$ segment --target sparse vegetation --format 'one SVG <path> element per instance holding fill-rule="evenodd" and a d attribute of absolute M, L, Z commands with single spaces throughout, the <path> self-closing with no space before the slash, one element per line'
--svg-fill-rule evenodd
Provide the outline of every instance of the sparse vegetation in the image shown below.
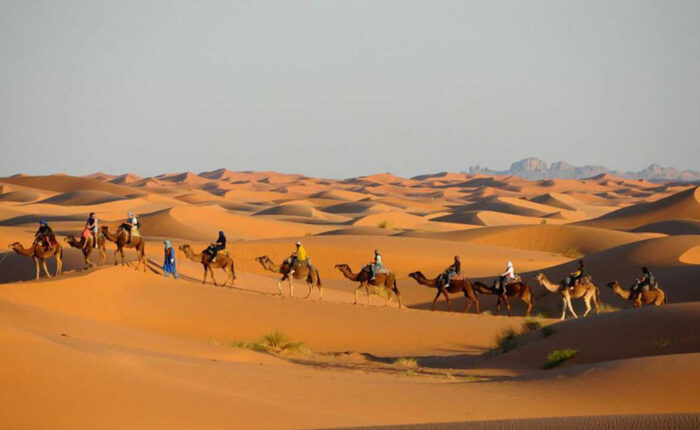
<path fill-rule="evenodd" d="M 521 334 L 532 332 L 538 330 L 542 328 L 542 326 L 541 322 L 536 319 L 526 319 L 523 324 Z"/>
<path fill-rule="evenodd" d="M 621 310 L 621 308 L 617 307 L 604 303 L 600 303 L 599 307 L 598 308 L 598 313 L 602 314 L 605 313 L 615 312 Z"/>
<path fill-rule="evenodd" d="M 579 351 L 571 348 L 565 349 L 552 351 L 547 357 L 544 364 L 544 369 L 550 369 L 557 366 L 565 361 L 569 360 L 577 355 Z"/>
<path fill-rule="evenodd" d="M 656 348 L 661 349 L 666 348 L 670 343 L 669 339 L 665 338 L 666 337 L 662 337 L 655 340 L 654 344 Z"/>
<path fill-rule="evenodd" d="M 257 342 L 233 342 L 228 345 L 232 347 L 248 349 L 255 351 L 282 354 L 309 354 L 310 350 L 301 342 L 294 342 L 286 335 L 280 331 L 275 331 L 264 336 Z"/>
<path fill-rule="evenodd" d="M 401 357 L 396 359 L 393 363 L 394 365 L 406 368 L 413 369 L 417 368 L 418 367 L 418 363 L 416 359 L 415 358 L 407 357 Z"/>
<path fill-rule="evenodd" d="M 540 223 L 541 225 L 545 225 L 547 224 L 547 220 L 543 218 L 544 219 L 541 219 Z"/>
<path fill-rule="evenodd" d="M 391 224 L 390 221 L 386 220 L 383 220 L 377 224 L 378 227 L 382 229 L 386 229 L 390 227 Z"/>
<path fill-rule="evenodd" d="M 497 338 L 497 347 L 495 351 L 498 352 L 505 353 L 517 347 L 517 342 L 516 338 L 517 334 L 512 328 L 508 328 L 499 334 Z"/>
<path fill-rule="evenodd" d="M 550 325 L 549 325 L 541 328 L 541 332 L 544 338 L 551 336 L 555 332 L 554 328 Z"/>
<path fill-rule="evenodd" d="M 584 255 L 581 251 L 576 248 L 571 247 L 562 251 L 560 254 L 567 258 L 572 259 L 578 259 L 584 256 Z"/>

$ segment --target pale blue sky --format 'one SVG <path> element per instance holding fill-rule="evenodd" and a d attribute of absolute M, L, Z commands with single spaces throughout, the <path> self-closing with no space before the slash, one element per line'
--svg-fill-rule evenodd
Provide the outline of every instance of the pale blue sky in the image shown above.
<path fill-rule="evenodd" d="M 639 170 L 652 162 L 683 168 L 700 169 L 700 1 L 692 1 L 405 1 L 193 1 L 0 0 L 0 174 L 64 172 L 83 175 L 97 170 L 152 175 L 168 171 L 199 171 L 225 167 L 235 170 L 274 170 L 332 177 L 345 177 L 388 171 L 405 176 L 445 170 L 460 171 L 475 163 L 503 170 L 513 161 L 529 156 L 575 164 L 603 164 L 613 168 Z"/>

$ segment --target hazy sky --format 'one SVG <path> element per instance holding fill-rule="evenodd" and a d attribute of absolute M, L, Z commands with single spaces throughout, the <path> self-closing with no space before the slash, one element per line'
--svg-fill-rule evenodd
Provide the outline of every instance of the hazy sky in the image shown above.
<path fill-rule="evenodd" d="M 589 0 L 569 1 L 295 1 L 196 1 L 0 0 L 0 174 L 65 172 L 80 175 L 100 170 L 115 173 L 130 171 L 146 175 L 185 170 L 200 171 L 224 167 L 236 170 L 274 170 L 330 177 L 345 177 L 388 171 L 404 176 L 448 170 L 461 171 L 476 163 L 500 169 L 525 156 L 638 170 L 653 162 L 683 168 L 700 169 L 700 1 Z"/>

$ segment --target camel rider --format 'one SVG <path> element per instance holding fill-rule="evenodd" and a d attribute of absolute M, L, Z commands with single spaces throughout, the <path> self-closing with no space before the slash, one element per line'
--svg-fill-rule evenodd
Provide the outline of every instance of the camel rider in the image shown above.
<path fill-rule="evenodd" d="M 223 231 L 219 231 L 218 239 L 207 248 L 207 252 L 212 256 L 212 261 L 214 261 L 218 252 L 226 249 L 226 244 L 227 240 Z"/>
<path fill-rule="evenodd" d="M 48 250 L 56 241 L 55 236 L 51 228 L 45 220 L 41 220 L 39 223 L 40 227 L 35 234 L 35 238 L 34 245 L 41 244 L 44 248 Z"/>
<path fill-rule="evenodd" d="M 579 264 L 578 269 L 570 274 L 569 277 L 569 282 L 568 286 L 569 288 L 573 288 L 574 286 L 578 285 L 581 279 L 584 275 L 584 263 L 582 259 L 578 264 Z"/>
<path fill-rule="evenodd" d="M 120 227 L 128 232 L 128 238 L 127 243 L 130 243 L 132 236 L 132 232 L 138 232 L 139 223 L 137 218 L 132 212 L 128 212 L 128 216 L 127 221 L 120 226 Z"/>
<path fill-rule="evenodd" d="M 89 231 L 93 239 L 93 248 L 97 248 L 98 224 L 98 222 L 94 212 L 91 212 L 86 222 L 85 230 Z M 88 242 L 86 237 L 85 245 L 84 243 L 84 248 L 87 248 Z"/>
<path fill-rule="evenodd" d="M 453 264 L 446 268 L 443 274 L 444 284 L 446 286 L 448 286 L 452 277 L 458 274 L 461 274 L 461 263 L 459 255 L 455 255 Z"/>
<path fill-rule="evenodd" d="M 309 254 L 305 248 L 300 241 L 296 241 L 296 251 L 292 254 L 291 259 L 291 267 L 293 272 L 296 265 L 298 263 L 306 264 L 311 271 L 312 267 Z"/>
<path fill-rule="evenodd" d="M 642 293 L 644 291 L 645 287 L 649 290 L 655 289 L 657 285 L 656 279 L 650 272 L 647 267 L 642 267 L 643 276 L 635 282 L 634 286 L 631 288 L 631 292 L 635 295 Z"/>
<path fill-rule="evenodd" d="M 505 288 L 507 284 L 515 279 L 515 273 L 513 263 L 510 261 L 508 261 L 505 271 L 499 275 L 498 283 L 496 289 L 499 295 L 505 293 Z"/>
<path fill-rule="evenodd" d="M 382 257 L 378 250 L 376 248 L 374 252 L 374 257 L 372 261 L 373 262 L 369 264 L 370 277 L 370 281 L 374 280 L 376 277 L 377 270 L 378 270 L 383 268 L 383 264 Z"/>

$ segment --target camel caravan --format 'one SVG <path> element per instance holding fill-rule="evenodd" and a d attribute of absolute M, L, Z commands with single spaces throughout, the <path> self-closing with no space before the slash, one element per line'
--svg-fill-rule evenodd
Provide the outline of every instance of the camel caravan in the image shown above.
<path fill-rule="evenodd" d="M 478 295 L 493 295 L 497 297 L 496 314 L 500 314 L 503 305 L 508 316 L 512 315 L 511 299 L 518 299 L 525 304 L 525 316 L 530 316 L 536 301 L 532 288 L 515 272 L 512 262 L 507 263 L 505 271 L 498 276 L 490 286 L 479 281 L 467 279 L 462 272 L 460 257 L 456 255 L 452 264 L 434 278 L 429 278 L 420 271 L 411 272 L 408 276 L 419 284 L 435 290 L 431 310 L 435 311 L 439 297 L 444 296 L 448 311 L 452 309 L 450 295 L 459 294 L 465 297 L 465 314 L 474 306 L 477 314 L 481 312 Z M 129 211 L 127 220 L 113 232 L 106 226 L 98 227 L 95 214 L 91 212 L 81 235 L 68 235 L 64 240 L 69 246 L 81 250 L 87 270 L 96 266 L 89 258 L 95 248 L 98 253 L 98 265 L 103 267 L 106 256 L 106 245 L 108 241 L 115 244 L 114 263 L 126 265 L 124 249 L 134 249 L 137 255 L 136 270 L 142 267 L 146 272 L 145 240 L 139 235 L 137 218 Z M 322 281 L 318 269 L 312 265 L 309 253 L 300 242 L 296 242 L 296 250 L 280 264 L 276 264 L 268 255 L 259 256 L 254 259 L 265 270 L 281 275 L 276 284 L 279 295 L 283 295 L 282 282 L 289 284 L 289 297 L 294 297 L 294 281 L 303 281 L 307 287 L 305 298 L 309 298 L 314 289 L 318 290 L 319 301 L 323 299 Z M 356 272 L 347 264 L 338 264 L 334 267 L 349 281 L 360 283 L 354 291 L 354 304 L 358 304 L 358 294 L 364 290 L 369 306 L 373 294 L 379 295 L 383 292 L 387 306 L 395 296 L 400 310 L 402 306 L 396 273 L 390 271 L 384 266 L 380 252 L 375 250 L 373 259 Z M 582 299 L 585 305 L 584 318 L 590 314 L 593 303 L 598 313 L 601 305 L 600 290 L 592 281 L 592 277 L 584 275 L 584 261 L 579 261 L 578 269 L 558 283 L 551 282 L 543 272 L 532 278 L 547 292 L 559 295 L 562 303 L 561 320 L 565 319 L 567 312 L 578 319 L 571 300 Z M 228 278 L 220 285 L 233 287 L 236 279 L 234 262 L 226 247 L 225 233 L 220 230 L 218 239 L 199 254 L 187 243 L 178 247 L 188 260 L 201 264 L 204 271 L 202 283 L 206 284 L 208 276 L 217 287 L 218 285 L 213 269 L 221 269 Z M 56 277 L 62 273 L 63 249 L 46 221 L 42 220 L 31 247 L 26 248 L 17 241 L 8 246 L 16 253 L 33 259 L 36 267 L 36 279 L 40 279 L 42 267 L 47 277 L 51 277 L 45 261 L 50 258 L 56 258 Z M 627 290 L 616 280 L 607 284 L 614 294 L 627 301 L 632 301 L 635 308 L 645 305 L 661 306 L 667 302 L 667 296 L 647 268 L 642 267 L 642 276 Z M 165 276 L 172 275 L 177 278 L 174 249 L 166 239 L 163 271 Z"/>

